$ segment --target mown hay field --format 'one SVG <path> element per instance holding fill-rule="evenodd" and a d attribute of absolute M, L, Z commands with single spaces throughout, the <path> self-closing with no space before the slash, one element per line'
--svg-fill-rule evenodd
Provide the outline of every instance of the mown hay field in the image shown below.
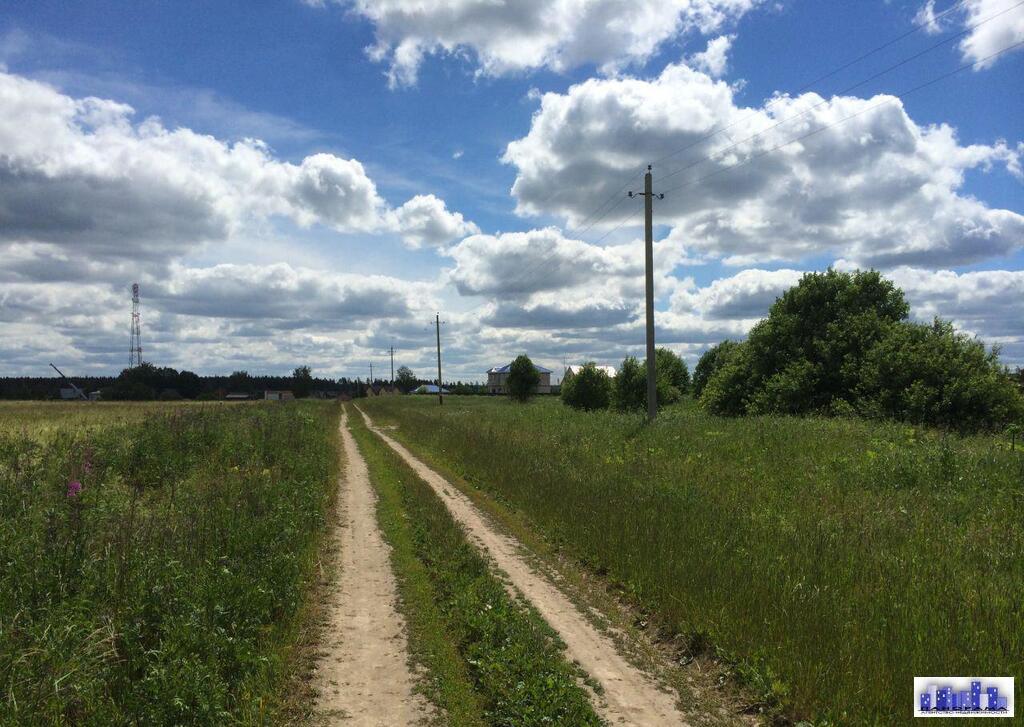
<path fill-rule="evenodd" d="M 337 405 L 298 402 L 285 405 L 12 404 L 0 411 L 0 724 L 278 724 L 287 705 L 286 682 L 293 645 L 335 482 Z"/>
<path fill-rule="evenodd" d="M 523 406 L 498 398 L 448 397 L 441 408 L 433 398 L 369 400 L 360 405 L 423 456 L 522 513 L 543 534 L 597 572 L 606 574 L 663 623 L 688 637 L 695 648 L 710 646 L 735 663 L 738 673 L 792 716 L 850 724 L 891 724 L 909 721 L 913 676 L 943 674 L 1024 675 L 1024 453 L 1010 450 L 1006 439 L 992 436 L 962 438 L 898 424 L 841 419 L 770 417 L 726 419 L 705 415 L 690 403 L 665 410 L 651 427 L 635 414 L 573 412 L 554 399 L 537 399 Z"/>

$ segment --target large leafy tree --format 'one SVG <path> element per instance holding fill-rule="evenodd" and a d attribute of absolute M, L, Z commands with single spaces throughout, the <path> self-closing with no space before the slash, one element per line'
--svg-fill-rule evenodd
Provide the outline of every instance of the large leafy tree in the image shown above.
<path fill-rule="evenodd" d="M 998 362 L 997 349 L 987 350 L 981 342 L 954 330 L 950 323 L 937 319 L 930 325 L 907 323 L 896 328 L 868 354 L 864 363 L 858 391 L 861 409 L 915 423 L 932 423 L 950 428 L 976 430 L 1024 420 L 1024 399 Z"/>
<path fill-rule="evenodd" d="M 690 387 L 690 375 L 687 365 L 678 354 L 666 348 L 657 348 L 655 357 L 657 377 L 664 380 L 668 385 L 675 388 L 679 394 L 674 398 L 678 399 L 680 395 L 687 393 Z"/>
<path fill-rule="evenodd" d="M 617 409 L 624 410 L 646 409 L 647 403 L 647 388 L 646 359 L 641 361 L 631 356 L 624 360 L 612 383 L 612 403 Z M 656 381 L 656 396 L 659 407 L 677 402 L 680 398 L 680 390 L 670 383 L 669 378 L 659 372 Z"/>
<path fill-rule="evenodd" d="M 522 402 L 527 401 L 533 394 L 540 381 L 540 375 L 528 356 L 524 354 L 517 357 L 511 364 L 507 382 L 508 392 L 512 399 Z"/>
<path fill-rule="evenodd" d="M 740 355 L 734 355 L 711 380 L 716 384 L 701 396 L 712 411 L 725 414 L 762 413 L 795 413 L 831 410 L 840 400 L 848 406 L 867 352 L 910 312 L 902 291 L 875 271 L 843 273 L 831 269 L 823 273 L 808 273 L 773 304 L 767 317 L 752 329 Z"/>
<path fill-rule="evenodd" d="M 588 411 L 608 408 L 610 402 L 611 388 L 611 380 L 605 371 L 597 368 L 595 362 L 588 362 L 574 374 L 569 374 L 562 380 L 561 395 L 563 403 L 574 408 Z"/>
<path fill-rule="evenodd" d="M 695 397 L 700 397 L 712 375 L 727 361 L 729 356 L 736 348 L 738 344 L 733 341 L 725 340 L 705 351 L 699 360 L 694 370 L 692 380 L 693 393 Z"/>
<path fill-rule="evenodd" d="M 402 392 L 408 393 L 417 387 L 417 380 L 413 371 L 408 366 L 400 366 L 398 370 L 395 383 Z"/>
<path fill-rule="evenodd" d="M 300 366 L 295 369 L 292 376 L 293 383 L 292 384 L 294 395 L 299 398 L 308 397 L 312 392 L 314 383 L 310 367 L 308 366 Z"/>
<path fill-rule="evenodd" d="M 954 331 L 950 324 L 939 321 L 930 326 L 906 322 L 909 309 L 901 290 L 874 271 L 845 273 L 832 271 L 808 274 L 776 301 L 765 318 L 752 329 L 748 340 L 731 348 L 723 357 L 721 350 L 701 393 L 701 401 L 711 412 L 730 415 L 749 414 L 856 413 L 971 430 L 999 426 L 1022 416 L 1024 404 L 994 351 L 987 351 L 982 343 Z"/>

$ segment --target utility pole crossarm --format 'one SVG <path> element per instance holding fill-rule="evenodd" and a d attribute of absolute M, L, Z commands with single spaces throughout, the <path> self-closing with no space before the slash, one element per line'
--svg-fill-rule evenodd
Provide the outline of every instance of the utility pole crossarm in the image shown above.
<path fill-rule="evenodd" d="M 657 410 L 655 343 L 654 300 L 653 249 L 653 202 L 655 198 L 664 200 L 664 194 L 656 194 L 653 191 L 652 168 L 649 164 L 644 179 L 644 192 L 629 192 L 628 197 L 641 196 L 645 197 L 645 288 L 646 310 L 646 351 L 647 385 L 647 408 L 648 420 L 652 421 L 656 418 Z"/>

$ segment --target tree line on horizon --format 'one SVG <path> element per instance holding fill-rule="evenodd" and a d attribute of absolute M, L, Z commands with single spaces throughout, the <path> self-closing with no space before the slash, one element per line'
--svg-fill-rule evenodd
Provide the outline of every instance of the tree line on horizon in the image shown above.
<path fill-rule="evenodd" d="M 744 342 L 725 340 L 703 353 L 691 378 L 685 362 L 672 351 L 660 347 L 656 352 L 658 406 L 674 404 L 690 391 L 708 413 L 726 416 L 765 415 L 821 415 L 889 419 L 967 432 L 997 429 L 1024 423 L 1024 368 L 1013 372 L 999 362 L 999 347 L 987 348 L 981 340 L 956 331 L 952 323 L 937 318 L 930 324 L 909 321 L 910 310 L 903 291 L 876 271 L 839 272 L 831 269 L 822 273 L 808 273 L 776 300 L 766 317 L 753 327 Z M 646 406 L 646 362 L 627 356 L 614 378 L 591 362 L 563 379 L 560 394 L 565 405 L 584 410 L 606 409 L 639 410 Z M 521 355 L 510 372 L 509 389 L 512 398 L 525 401 L 533 390 L 532 361 Z"/>
<path fill-rule="evenodd" d="M 260 375 L 241 370 L 225 375 L 202 376 L 187 370 L 177 370 L 171 367 L 158 367 L 147 361 L 140 365 L 122 370 L 118 376 L 70 376 L 67 381 L 56 376 L 42 377 L 0 377 L 0 400 L 43 400 L 59 398 L 59 391 L 70 381 L 87 393 L 99 391 L 103 400 L 121 401 L 174 400 L 217 400 L 231 393 L 255 395 L 267 390 L 290 390 L 298 398 L 305 398 L 319 392 L 332 397 L 344 394 L 356 399 L 364 396 L 367 385 L 388 386 L 390 380 L 377 378 L 373 381 L 343 377 L 335 379 L 314 376 L 309 366 L 298 366 L 290 376 Z M 416 377 L 408 367 L 402 366 L 396 373 L 395 384 L 406 394 L 423 384 L 437 382 Z M 457 394 L 477 394 L 486 392 L 484 384 L 445 382 L 445 388 Z"/>

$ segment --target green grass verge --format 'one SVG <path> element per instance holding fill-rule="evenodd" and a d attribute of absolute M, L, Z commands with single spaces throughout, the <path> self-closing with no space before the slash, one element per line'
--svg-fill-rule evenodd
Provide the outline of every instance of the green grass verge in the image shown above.
<path fill-rule="evenodd" d="M 913 675 L 983 673 L 1024 675 L 1024 459 L 995 437 L 955 438 L 898 425 L 835 419 L 762 418 L 720 419 L 686 406 L 666 409 L 654 427 L 644 426 L 640 417 L 609 412 L 576 413 L 549 399 L 518 406 L 501 399 L 448 397 L 444 406 L 411 398 L 367 401 L 367 410 L 380 423 L 400 425 L 394 435 L 526 516 L 545 537 L 627 589 L 634 599 L 698 643 L 708 643 L 732 660 L 747 681 L 786 706 L 791 716 L 847 724 L 896 724 L 906 719 Z"/>
<path fill-rule="evenodd" d="M 565 661 L 557 636 L 534 611 L 508 593 L 433 491 L 382 442 L 367 430 L 356 411 L 348 418 L 379 494 L 379 518 L 383 532 L 391 545 L 403 606 L 410 629 L 410 649 L 430 671 L 431 698 L 448 711 L 451 724 L 465 725 L 482 724 L 530 727 L 550 724 L 600 725 L 583 688 L 577 684 L 577 671 Z"/>
<path fill-rule="evenodd" d="M 184 409 L 148 416 L 135 423 L 90 429 L 60 427 L 42 433 L 0 432 L 0 699 L 0 724 L 278 724 L 288 704 L 286 692 L 303 608 L 336 479 L 336 405 L 300 404 Z"/>

